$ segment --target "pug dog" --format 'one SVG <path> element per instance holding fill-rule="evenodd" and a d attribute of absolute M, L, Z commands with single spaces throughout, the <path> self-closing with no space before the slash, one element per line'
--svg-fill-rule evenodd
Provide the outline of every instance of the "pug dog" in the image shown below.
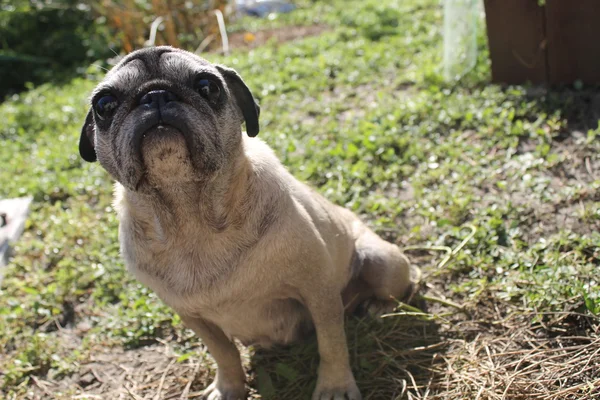
<path fill-rule="evenodd" d="M 245 375 L 234 339 L 245 345 L 287 344 L 311 332 L 316 332 L 320 362 L 313 400 L 362 399 L 351 370 L 344 328 L 344 314 L 365 303 L 388 305 L 410 292 L 418 272 L 396 246 L 381 239 L 350 211 L 333 204 L 294 177 L 284 168 L 268 145 L 258 139 L 260 109 L 242 78 L 233 69 L 211 63 L 189 52 L 169 47 L 155 47 L 134 51 L 119 62 L 91 94 L 91 106 L 82 129 L 79 146 L 80 155 L 88 162 L 98 161 L 115 180 L 115 205 L 119 218 L 119 241 L 127 268 L 140 281 L 152 289 L 199 336 L 218 365 L 215 380 L 202 393 L 208 400 L 235 400 L 245 398 Z M 245 121 L 246 135 L 240 128 Z"/>

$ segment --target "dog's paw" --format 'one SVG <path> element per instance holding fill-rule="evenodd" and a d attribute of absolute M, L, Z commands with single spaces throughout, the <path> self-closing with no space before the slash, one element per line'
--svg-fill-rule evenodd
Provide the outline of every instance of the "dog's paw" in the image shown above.
<path fill-rule="evenodd" d="M 389 300 L 384 300 L 373 298 L 371 298 L 364 301 L 361 305 L 361 315 L 365 316 L 367 315 L 379 322 L 381 322 L 381 317 L 386 314 L 392 313 L 398 305 L 397 301 Z"/>
<path fill-rule="evenodd" d="M 327 387 L 323 385 L 318 385 L 313 394 L 312 400 L 362 400 L 362 397 L 356 383 L 353 381 L 344 387 Z"/>
<path fill-rule="evenodd" d="M 421 281 L 422 277 L 422 272 L 420 268 L 416 265 L 414 264 L 410 264 L 410 277 L 411 281 L 415 283 L 419 283 Z"/>
<path fill-rule="evenodd" d="M 202 392 L 201 399 L 206 400 L 245 400 L 245 388 L 243 384 L 239 385 L 226 385 L 220 384 L 216 380 L 212 383 Z"/>
<path fill-rule="evenodd" d="M 345 385 L 329 385 L 321 381 L 321 378 L 317 383 L 317 387 L 313 393 L 312 400 L 362 400 L 362 396 L 361 396 L 353 377 Z"/>
<path fill-rule="evenodd" d="M 421 269 L 417 266 L 411 263 L 410 268 L 410 278 L 411 284 L 405 295 L 407 297 L 408 297 L 415 294 L 414 293 L 418 291 L 422 278 L 422 273 Z"/>

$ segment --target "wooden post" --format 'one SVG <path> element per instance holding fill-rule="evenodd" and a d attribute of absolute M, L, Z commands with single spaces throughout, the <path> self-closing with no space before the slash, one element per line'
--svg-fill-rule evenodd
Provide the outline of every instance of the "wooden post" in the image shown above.
<path fill-rule="evenodd" d="M 546 0 L 545 13 L 547 30 L 548 50 L 549 82 L 553 84 L 571 84 L 578 79 L 587 84 L 600 84 L 600 0 L 578 0 L 574 1 L 556 0 Z"/>
<path fill-rule="evenodd" d="M 542 83 L 547 81 L 548 75 L 546 60 L 546 40 L 544 16 L 544 9 L 538 5 L 537 0 L 484 0 L 486 16 L 489 49 L 492 66 L 492 82 L 518 84 L 528 81 L 535 83 Z"/>
<path fill-rule="evenodd" d="M 578 80 L 586 84 L 600 84 L 600 22 L 600 0 L 546 0 L 545 5 L 540 6 L 537 0 L 484 0 L 486 15 L 489 49 L 492 66 L 492 82 L 515 84 L 522 84 L 528 81 L 534 83 L 571 84 Z"/>

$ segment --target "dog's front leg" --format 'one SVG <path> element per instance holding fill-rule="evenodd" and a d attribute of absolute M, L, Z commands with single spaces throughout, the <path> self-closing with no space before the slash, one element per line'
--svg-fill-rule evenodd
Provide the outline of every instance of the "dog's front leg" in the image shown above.
<path fill-rule="evenodd" d="M 311 400 L 358 400 L 362 399 L 350 367 L 348 351 L 344 327 L 344 309 L 340 292 L 336 293 L 326 286 L 318 290 L 308 290 L 304 297 L 305 303 L 312 317 L 317 336 L 320 361 L 316 388 Z"/>
<path fill-rule="evenodd" d="M 213 383 L 206 388 L 203 393 L 203 398 L 209 400 L 241 400 L 245 399 L 245 374 L 242 368 L 240 356 L 239 352 L 233 342 L 229 340 L 222 330 L 217 326 L 207 321 L 197 318 L 192 318 L 181 315 L 181 318 L 185 325 L 191 329 L 200 337 L 217 364 L 217 372 Z"/>

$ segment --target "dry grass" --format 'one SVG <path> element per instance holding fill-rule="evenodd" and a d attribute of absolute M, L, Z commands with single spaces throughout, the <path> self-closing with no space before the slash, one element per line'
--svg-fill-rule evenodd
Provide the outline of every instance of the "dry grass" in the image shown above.
<path fill-rule="evenodd" d="M 146 41 L 151 35 L 152 22 L 159 18 L 163 21 L 161 24 L 163 29 L 156 30 L 156 37 L 152 44 L 161 45 L 167 44 L 177 47 L 198 47 L 204 40 L 206 47 L 220 37 L 217 20 L 214 14 L 215 10 L 226 12 L 227 2 L 223 0 L 193 2 L 181 0 L 170 0 L 166 1 L 148 0 L 135 1 L 131 0 L 98 0 L 91 3 L 96 11 L 100 16 L 105 17 L 115 36 L 119 38 L 122 47 L 127 53 L 146 45 Z M 227 19 L 230 14 L 225 12 L 224 18 Z"/>
<path fill-rule="evenodd" d="M 535 399 L 539 400 L 562 399 L 597 399 L 600 394 L 600 340 L 597 322 L 592 326 L 593 332 L 589 337 L 584 336 L 564 335 L 553 337 L 545 337 L 541 330 L 527 328 L 523 321 L 524 317 L 505 321 L 502 328 L 504 332 L 500 335 L 481 332 L 472 340 L 450 340 L 447 352 L 437 356 L 442 360 L 432 366 L 433 380 L 423 387 L 412 386 L 416 393 L 408 398 L 423 399 Z M 561 318 L 581 318 L 576 314 L 563 314 Z M 456 329 L 469 329 L 470 322 L 456 327 Z"/>
<path fill-rule="evenodd" d="M 449 299 L 448 280 L 453 279 L 451 270 L 440 269 L 473 237 L 473 230 L 455 249 L 445 248 L 447 255 L 435 268 L 425 267 L 425 283 L 407 304 L 399 302 L 395 312 L 378 317 L 347 318 L 346 329 L 353 369 L 365 400 L 448 400 L 463 399 L 486 400 L 591 400 L 600 398 L 600 318 L 572 311 L 547 313 L 527 311 L 512 303 L 499 300 L 493 291 L 461 304 Z M 178 352 L 184 343 L 189 343 L 190 337 L 158 339 L 161 344 L 129 350 L 110 348 L 93 349 L 89 361 L 80 366 L 79 372 L 70 377 L 54 380 L 33 377 L 33 387 L 26 399 L 89 399 L 180 400 L 201 398 L 202 389 L 214 378 L 215 364 L 199 341 L 191 357 L 183 357 Z M 249 379 L 249 399 L 303 400 L 309 398 L 314 386 L 318 363 L 317 340 L 313 337 L 303 343 L 283 348 L 264 350 L 239 347 Z M 411 259 L 424 267 L 430 257 L 416 253 Z"/>
<path fill-rule="evenodd" d="M 356 377 L 365 399 L 405 399 L 424 400 L 469 399 L 482 400 L 523 399 L 548 400 L 597 399 L 600 395 L 600 320 L 574 312 L 545 314 L 521 313 L 508 308 L 491 297 L 486 304 L 463 304 L 461 309 L 431 295 L 437 291 L 436 283 L 429 283 L 424 290 L 430 312 L 419 311 L 413 306 L 400 306 L 396 313 L 378 320 L 351 318 L 347 321 L 347 334 Z M 162 400 L 200 398 L 202 389 L 210 382 L 214 373 L 214 365 L 201 345 L 195 350 L 195 356 L 180 362 L 175 346 L 179 339 L 171 338 L 153 346 L 114 353 L 116 349 L 96 349 L 88 363 L 81 366 L 79 373 L 67 379 L 54 381 L 36 378 L 28 399 L 109 399 Z M 241 348 L 250 380 L 251 391 L 248 398 L 264 398 L 294 400 L 306 399 L 314 386 L 318 358 L 315 339 L 311 338 L 304 344 L 267 351 Z M 423 304 L 422 297 L 416 301 Z"/>

